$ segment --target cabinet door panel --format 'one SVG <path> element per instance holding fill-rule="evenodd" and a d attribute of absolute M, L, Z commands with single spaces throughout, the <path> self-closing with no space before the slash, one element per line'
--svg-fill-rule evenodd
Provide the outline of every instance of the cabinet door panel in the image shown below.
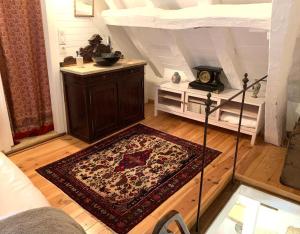
<path fill-rule="evenodd" d="M 91 98 L 91 107 L 90 105 L 92 116 L 92 128 L 94 131 L 94 136 L 96 137 L 104 135 L 114 130 L 118 127 L 118 105 L 117 86 L 115 82 L 110 82 L 108 83 L 102 83 L 99 85 L 92 87 L 90 92 Z"/>
<path fill-rule="evenodd" d="M 67 107 L 67 111 L 66 111 L 68 119 L 68 132 L 78 137 L 85 138 L 83 139 L 88 139 L 89 137 L 90 131 L 89 133 L 88 116 L 87 108 L 88 104 L 87 97 L 88 97 L 86 89 L 81 86 L 81 85 L 74 84 L 70 84 L 66 86 L 65 87 L 65 94 Z"/>
<path fill-rule="evenodd" d="M 122 126 L 132 123 L 136 121 L 144 118 L 144 93 L 143 76 L 138 75 L 133 77 L 123 77 L 118 80 L 119 107 L 119 121 Z"/>

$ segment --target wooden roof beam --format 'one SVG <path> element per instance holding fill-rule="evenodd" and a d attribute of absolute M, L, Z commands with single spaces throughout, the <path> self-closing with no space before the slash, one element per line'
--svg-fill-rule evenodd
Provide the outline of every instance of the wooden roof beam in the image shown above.
<path fill-rule="evenodd" d="M 269 75 L 266 88 L 266 102 L 265 141 L 277 145 L 281 145 L 285 134 L 286 128 L 287 102 L 287 86 L 288 78 L 293 59 L 293 54 L 298 34 L 300 5 L 300 0 L 273 0 L 273 5 L 270 36 L 269 69 Z"/>
<path fill-rule="evenodd" d="M 141 40 L 139 38 L 139 29 L 137 28 L 126 28 L 125 30 L 130 38 L 132 42 L 149 65 L 154 73 L 157 77 L 163 77 L 163 73 L 164 71 L 162 66 L 158 63 L 151 57 L 150 56 L 149 52 L 145 46 L 143 46 L 143 44 Z"/>
<path fill-rule="evenodd" d="M 199 27 L 245 27 L 262 29 L 266 30 L 270 30 L 270 23 L 272 8 L 272 3 L 261 3 L 259 4 L 200 4 L 199 6 L 191 7 L 175 10 L 167 10 L 155 7 L 155 5 L 126 9 L 118 9 L 114 8 L 101 12 L 105 22 L 109 25 L 135 27 L 144 27 L 166 29 L 185 29 Z M 105 0 L 110 1 L 114 0 Z"/>
<path fill-rule="evenodd" d="M 156 76 L 158 77 L 162 77 L 163 75 L 163 69 L 159 64 L 155 64 L 149 56 L 149 54 L 147 50 L 142 45 L 142 44 L 138 38 L 138 34 L 134 28 L 124 28 L 125 31 L 131 40 L 134 45 L 143 57 L 147 62 Z M 110 9 L 122 9 L 126 7 L 122 0 L 105 0 L 106 3 Z M 151 0 L 147 0 L 148 2 L 148 4 L 146 4 L 150 7 L 154 7 Z"/>
<path fill-rule="evenodd" d="M 214 45 L 216 54 L 218 58 L 220 64 L 226 76 L 231 87 L 235 89 L 242 89 L 242 80 L 243 76 L 246 71 L 242 67 L 239 56 L 237 52 L 233 38 L 231 34 L 230 29 L 226 28 L 209 28 L 210 37 Z"/>
<path fill-rule="evenodd" d="M 125 8 L 125 6 L 122 1 L 118 0 L 105 0 L 105 2 L 110 9 L 121 9 Z"/>

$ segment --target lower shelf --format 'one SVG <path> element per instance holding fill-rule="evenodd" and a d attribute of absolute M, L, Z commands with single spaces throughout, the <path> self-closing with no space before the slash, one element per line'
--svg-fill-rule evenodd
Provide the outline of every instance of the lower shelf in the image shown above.
<path fill-rule="evenodd" d="M 164 108 L 160 108 L 158 105 L 156 108 L 156 110 L 165 112 L 183 117 L 190 119 L 192 119 L 196 121 L 203 122 L 205 121 L 205 115 L 199 114 L 194 113 L 186 111 L 182 112 L 179 111 L 177 112 L 173 110 L 169 110 Z M 233 124 L 223 121 L 218 120 L 214 117 L 210 117 L 208 122 L 209 122 L 210 125 L 212 125 L 226 129 L 236 131 L 238 130 L 238 125 Z M 252 136 L 256 134 L 256 129 L 254 128 L 250 128 L 242 126 L 241 128 L 241 132 L 244 134 Z"/>
<path fill-rule="evenodd" d="M 240 117 L 238 114 L 234 114 L 225 112 L 221 112 L 220 119 L 220 121 L 226 122 L 233 125 L 238 125 Z M 257 125 L 257 119 L 249 117 L 243 115 L 242 120 L 242 127 L 250 128 L 251 129 L 255 129 Z"/>
<path fill-rule="evenodd" d="M 181 107 L 170 105 L 158 104 L 157 109 L 161 110 L 162 111 L 173 113 L 173 112 L 177 113 L 181 113 L 183 112 Z"/>

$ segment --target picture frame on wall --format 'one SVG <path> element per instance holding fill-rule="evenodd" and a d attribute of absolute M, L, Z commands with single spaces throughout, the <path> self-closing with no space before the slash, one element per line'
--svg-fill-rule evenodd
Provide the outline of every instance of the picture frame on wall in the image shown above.
<path fill-rule="evenodd" d="M 74 0 L 74 13 L 75 17 L 94 17 L 94 0 Z"/>

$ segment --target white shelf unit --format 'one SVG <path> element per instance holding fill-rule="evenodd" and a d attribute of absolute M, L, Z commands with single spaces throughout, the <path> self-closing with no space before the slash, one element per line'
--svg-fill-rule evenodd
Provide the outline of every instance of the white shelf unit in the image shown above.
<path fill-rule="evenodd" d="M 207 92 L 188 88 L 188 83 L 184 82 L 179 84 L 174 84 L 170 82 L 157 86 L 155 98 L 155 116 L 160 111 L 166 112 L 202 122 L 205 120 L 205 101 L 207 98 Z M 252 135 L 251 144 L 254 145 L 256 137 L 263 127 L 264 123 L 264 114 L 265 102 L 263 97 L 256 98 L 252 98 L 249 93 L 246 94 L 241 131 L 243 134 Z M 241 101 L 241 95 L 219 109 L 209 117 L 209 124 L 231 130 L 237 131 L 238 127 L 238 123 Z M 226 89 L 222 93 L 218 94 L 213 93 L 211 98 L 213 102 L 212 108 L 220 104 L 238 92 L 240 90 Z"/>

